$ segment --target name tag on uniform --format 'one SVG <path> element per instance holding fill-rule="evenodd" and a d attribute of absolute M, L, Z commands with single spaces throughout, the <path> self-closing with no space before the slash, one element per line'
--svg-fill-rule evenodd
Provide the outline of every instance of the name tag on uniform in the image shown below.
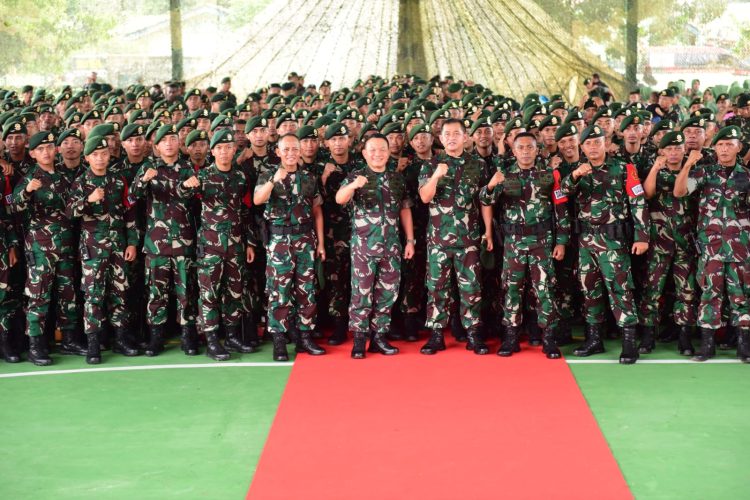
<path fill-rule="evenodd" d="M 11 205 L 12 201 L 12 194 L 9 194 L 5 196 L 5 201 L 6 205 Z"/>
<path fill-rule="evenodd" d="M 636 184 L 638 185 L 633 186 L 632 190 L 634 194 L 634 195 L 639 196 L 643 194 L 644 192 L 644 190 L 641 184 Z"/>
<path fill-rule="evenodd" d="M 564 197 L 562 193 L 561 189 L 555 189 L 554 192 L 554 196 L 556 200 L 558 200 Z"/>

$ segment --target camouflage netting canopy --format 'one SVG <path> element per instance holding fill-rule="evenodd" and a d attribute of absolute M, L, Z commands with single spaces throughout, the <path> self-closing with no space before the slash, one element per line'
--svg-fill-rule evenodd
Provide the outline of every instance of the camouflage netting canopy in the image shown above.
<path fill-rule="evenodd" d="M 190 83 L 200 87 L 214 83 L 224 75 L 232 76 L 236 86 L 247 92 L 273 81 L 283 81 L 291 70 L 306 76 L 308 84 L 330 80 L 334 86 L 349 86 L 358 78 L 372 74 L 388 76 L 398 72 L 419 73 L 424 77 L 440 74 L 487 85 L 496 93 L 517 97 L 533 92 L 562 94 L 573 102 L 584 92 L 583 78 L 597 71 L 620 99 L 625 95 L 626 86 L 622 76 L 609 68 L 597 57 L 589 52 L 532 0 L 388 0 L 366 1 L 336 0 L 288 0 L 269 4 L 244 31 L 247 39 L 225 44 L 229 49 L 226 57 L 207 73 L 190 78 Z M 399 58 L 399 39 L 414 39 L 415 33 L 421 40 L 422 60 L 412 60 L 412 52 Z"/>

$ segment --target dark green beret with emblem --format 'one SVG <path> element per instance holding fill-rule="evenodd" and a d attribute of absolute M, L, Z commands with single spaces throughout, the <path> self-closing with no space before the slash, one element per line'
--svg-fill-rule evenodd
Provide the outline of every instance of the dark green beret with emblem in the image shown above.
<path fill-rule="evenodd" d="M 268 119 L 261 116 L 255 116 L 248 120 L 245 126 L 244 133 L 249 134 L 254 128 L 264 128 L 268 127 Z"/>
<path fill-rule="evenodd" d="M 60 146 L 64 140 L 70 137 L 75 138 L 82 142 L 83 142 L 83 138 L 81 133 L 79 129 L 75 128 L 70 128 L 62 131 L 58 137 L 56 142 L 57 146 Z"/>
<path fill-rule="evenodd" d="M 156 145 L 165 137 L 169 135 L 177 135 L 177 130 L 175 124 L 166 124 L 159 127 L 154 136 L 153 144 Z"/>
<path fill-rule="evenodd" d="M 14 119 L 7 122 L 3 128 L 2 140 L 6 140 L 9 135 L 16 134 L 20 134 L 27 135 L 27 129 L 24 123 L 21 122 Z"/>
<path fill-rule="evenodd" d="M 525 130 L 525 126 L 522 119 L 519 117 L 517 117 L 507 122 L 505 127 L 504 132 L 507 136 L 512 130 L 521 129 Z"/>
<path fill-rule="evenodd" d="M 210 119 L 210 112 L 206 109 L 198 109 L 190 115 L 190 118 L 199 119 Z"/>
<path fill-rule="evenodd" d="M 231 129 L 221 129 L 212 136 L 210 143 L 210 148 L 214 148 L 217 144 L 226 143 L 235 143 L 235 132 Z"/>
<path fill-rule="evenodd" d="M 734 125 L 721 128 L 714 137 L 712 141 L 712 146 L 716 144 L 719 140 L 733 140 L 731 139 L 741 140 L 742 134 L 740 129 L 737 125 Z"/>
<path fill-rule="evenodd" d="M 675 128 L 675 124 L 672 120 L 666 119 L 662 119 L 653 126 L 651 131 L 650 136 L 652 136 L 661 131 L 670 131 Z"/>
<path fill-rule="evenodd" d="M 604 130 L 599 126 L 594 124 L 586 128 L 583 132 L 581 136 L 581 145 L 587 140 L 596 138 L 605 137 Z"/>
<path fill-rule="evenodd" d="M 485 117 L 481 117 L 474 121 L 469 130 L 472 136 L 479 128 L 488 127 L 492 127 L 492 122 L 491 117 L 487 116 Z"/>
<path fill-rule="evenodd" d="M 577 126 L 573 124 L 569 123 L 565 123 L 558 127 L 555 133 L 555 140 L 559 141 L 566 137 L 573 136 L 577 135 L 579 130 Z"/>
<path fill-rule="evenodd" d="M 633 125 L 643 125 L 643 119 L 639 113 L 633 113 L 624 117 L 621 123 L 619 128 L 622 133 L 628 126 Z"/>
<path fill-rule="evenodd" d="M 705 129 L 707 123 L 705 118 L 702 114 L 697 116 L 692 116 L 683 122 L 680 129 L 684 131 L 685 127 L 686 128 L 692 127 Z"/>
<path fill-rule="evenodd" d="M 562 124 L 562 120 L 558 116 L 554 115 L 549 115 L 543 119 L 539 125 L 539 129 L 540 131 L 547 127 L 553 127 L 557 126 L 558 127 Z"/>
<path fill-rule="evenodd" d="M 658 147 L 662 149 L 668 146 L 678 146 L 683 145 L 685 141 L 684 136 L 681 132 L 676 131 L 672 131 L 665 134 L 660 141 Z"/>
<path fill-rule="evenodd" d="M 306 125 L 301 127 L 297 130 L 296 135 L 300 140 L 309 139 L 318 139 L 319 136 L 318 131 L 314 126 Z"/>
<path fill-rule="evenodd" d="M 90 132 L 91 135 L 97 135 L 105 137 L 111 135 L 115 134 L 115 124 L 111 123 L 103 123 L 93 128 Z"/>
<path fill-rule="evenodd" d="M 411 129 L 408 135 L 409 141 L 413 140 L 416 135 L 422 133 L 431 134 L 430 130 L 428 126 L 424 124 L 419 124 Z"/>
<path fill-rule="evenodd" d="M 347 127 L 343 123 L 335 122 L 328 126 L 325 133 L 325 139 L 328 140 L 334 137 L 339 136 L 347 136 L 349 132 Z"/>
<path fill-rule="evenodd" d="M 104 137 L 92 135 L 86 140 L 84 150 L 84 155 L 88 156 L 92 153 L 97 150 L 103 149 L 107 149 L 108 145 L 107 141 Z"/>
<path fill-rule="evenodd" d="M 39 146 L 45 144 L 56 144 L 55 135 L 51 132 L 47 131 L 43 131 L 35 134 L 30 138 L 29 143 L 29 149 L 30 151 L 35 149 Z"/>
<path fill-rule="evenodd" d="M 660 97 L 674 97 L 674 91 L 672 87 L 670 87 L 670 88 L 662 90 L 659 94 Z"/>
<path fill-rule="evenodd" d="M 209 140 L 207 132 L 205 130 L 197 129 L 191 131 L 187 136 L 185 140 L 185 146 L 187 147 L 196 142 L 200 141 L 204 141 L 208 142 Z"/>
<path fill-rule="evenodd" d="M 384 125 L 380 131 L 383 135 L 387 135 L 393 133 L 403 133 L 404 131 L 402 122 L 392 122 Z"/>
<path fill-rule="evenodd" d="M 335 120 L 333 116 L 328 114 L 324 114 L 319 117 L 314 121 L 313 125 L 316 129 L 333 124 Z"/>
<path fill-rule="evenodd" d="M 276 123 L 277 127 L 281 124 L 285 122 L 295 122 L 296 124 L 296 119 L 294 114 L 292 113 L 286 112 L 278 116 Z M 355 112 L 355 118 L 356 116 L 356 110 Z"/>
<path fill-rule="evenodd" d="M 197 120 L 193 118 L 187 117 L 178 122 L 177 127 L 178 132 L 183 128 L 187 127 L 190 128 L 195 129 L 197 126 Z"/>
<path fill-rule="evenodd" d="M 595 114 L 592 120 L 592 123 L 595 123 L 598 119 L 603 118 L 611 118 L 613 117 L 613 113 L 611 109 L 607 107 L 601 107 Z"/>
<path fill-rule="evenodd" d="M 90 111 L 83 115 L 81 122 L 82 124 L 91 119 L 101 119 L 101 113 L 97 110 L 95 109 Z"/>
<path fill-rule="evenodd" d="M 215 118 L 212 122 L 210 126 L 210 130 L 213 131 L 220 127 L 233 127 L 233 122 L 232 118 L 226 115 L 222 114 Z"/>
<path fill-rule="evenodd" d="M 577 121 L 584 120 L 584 118 L 583 114 L 580 110 L 576 109 L 574 109 L 569 111 L 564 121 L 564 123 L 569 123 L 573 121 Z"/>
<path fill-rule="evenodd" d="M 124 141 L 132 137 L 144 136 L 146 132 L 146 127 L 142 124 L 132 123 L 125 126 L 121 132 L 120 137 L 121 141 Z"/>

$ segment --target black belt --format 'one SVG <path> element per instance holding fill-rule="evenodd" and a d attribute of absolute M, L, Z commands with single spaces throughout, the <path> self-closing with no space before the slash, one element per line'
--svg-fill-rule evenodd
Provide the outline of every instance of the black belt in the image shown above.
<path fill-rule="evenodd" d="M 536 235 L 540 235 L 548 232 L 553 229 L 553 222 L 551 218 L 536 224 L 527 225 L 521 224 L 503 224 L 501 225 L 503 233 L 507 235 L 527 236 Z"/>
<path fill-rule="evenodd" d="M 577 225 L 581 233 L 597 235 L 606 235 L 613 238 L 621 238 L 632 237 L 633 229 L 630 224 L 624 221 L 598 225 L 593 225 L 584 221 L 578 220 Z"/>
<path fill-rule="evenodd" d="M 271 235 L 296 235 L 308 233 L 312 230 L 313 226 L 312 223 L 305 223 L 307 224 L 289 225 L 284 226 L 272 225 L 267 226 Z"/>

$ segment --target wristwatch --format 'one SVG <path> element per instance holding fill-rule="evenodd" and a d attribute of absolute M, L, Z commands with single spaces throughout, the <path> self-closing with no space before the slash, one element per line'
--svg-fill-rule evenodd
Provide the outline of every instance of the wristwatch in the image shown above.
<path fill-rule="evenodd" d="M 414 244 L 416 244 L 417 240 L 415 239 L 406 239 L 406 243 L 409 244 L 409 243 Z"/>

